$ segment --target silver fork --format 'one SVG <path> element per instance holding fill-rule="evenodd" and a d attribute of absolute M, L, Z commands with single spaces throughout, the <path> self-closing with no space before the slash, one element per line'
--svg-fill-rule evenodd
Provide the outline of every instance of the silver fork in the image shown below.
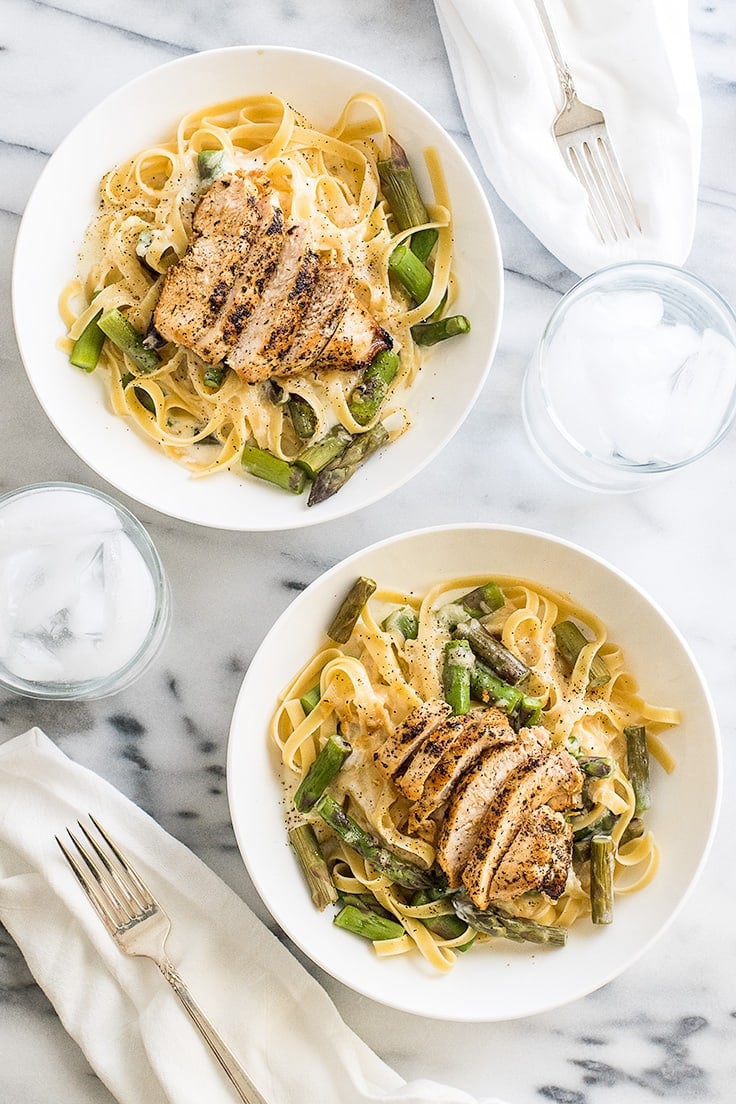
<path fill-rule="evenodd" d="M 195 1001 L 164 950 L 170 927 L 170 920 L 150 891 L 114 842 L 94 817 L 89 815 L 97 834 L 93 834 L 78 820 L 78 825 L 86 840 L 86 846 L 67 827 L 67 832 L 77 856 L 56 836 L 56 841 L 95 910 L 118 947 L 127 954 L 151 958 L 171 986 L 240 1097 L 247 1104 L 268 1104 Z"/>
<path fill-rule="evenodd" d="M 582 102 L 577 95 L 570 70 L 564 59 L 543 0 L 534 0 L 556 66 L 558 78 L 565 98 L 565 103 L 553 123 L 553 132 L 566 163 L 586 192 L 591 219 L 602 243 L 621 241 L 643 231 L 624 175 L 616 156 L 602 112 Z"/>

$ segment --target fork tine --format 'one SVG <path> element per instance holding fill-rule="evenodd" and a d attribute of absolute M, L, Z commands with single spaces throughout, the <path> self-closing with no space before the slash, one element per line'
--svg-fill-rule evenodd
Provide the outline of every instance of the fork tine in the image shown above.
<path fill-rule="evenodd" d="M 96 881 L 92 880 L 89 875 L 84 873 L 78 862 L 59 838 L 55 836 L 56 841 L 73 872 L 101 921 L 111 931 L 118 926 L 120 922 L 119 917 L 112 907 L 112 903 L 99 887 Z M 79 847 L 78 842 L 71 836 L 75 846 Z"/>
<path fill-rule="evenodd" d="M 138 878 L 132 877 L 133 873 L 123 859 L 119 851 L 110 838 L 94 820 L 93 822 L 112 851 L 104 850 L 83 824 L 78 821 L 79 827 L 104 866 L 108 876 L 108 880 L 114 886 L 116 894 L 130 914 L 149 908 L 153 903 L 150 894 L 145 893 L 145 888 Z"/>
<path fill-rule="evenodd" d="M 94 816 L 90 812 L 89 818 L 117 861 L 117 867 L 121 875 L 125 877 L 126 883 L 131 887 L 131 891 L 138 895 L 140 903 L 143 907 L 149 907 L 157 903 L 152 893 L 137 873 L 129 864 L 114 841 Z"/>
<path fill-rule="evenodd" d="M 602 221 L 600 215 L 600 202 L 589 179 L 582 159 L 574 147 L 567 146 L 567 158 L 569 166 L 588 197 L 588 209 L 595 229 L 601 242 L 605 244 L 606 234 L 610 220 Z"/>
<path fill-rule="evenodd" d="M 634 227 L 641 233 L 642 227 L 627 183 L 608 137 L 605 133 L 601 133 L 598 137 L 597 143 L 599 155 L 606 170 L 606 179 L 613 193 L 625 223 Z"/>

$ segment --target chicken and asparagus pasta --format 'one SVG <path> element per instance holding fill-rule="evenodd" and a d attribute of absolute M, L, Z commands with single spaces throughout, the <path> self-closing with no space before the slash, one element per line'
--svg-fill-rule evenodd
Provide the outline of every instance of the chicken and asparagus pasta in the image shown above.
<path fill-rule="evenodd" d="M 112 407 L 196 476 L 228 469 L 244 471 L 298 495 L 309 488 L 308 504 L 313 505 L 334 494 L 368 457 L 410 427 L 405 400 L 428 346 L 470 330 L 466 316 L 450 313 L 455 296 L 450 205 L 439 159 L 431 148 L 423 152 L 432 195 L 422 196 L 406 153 L 391 134 L 383 103 L 370 93 L 353 95 L 329 129 L 319 130 L 285 100 L 265 93 L 195 111 L 182 118 L 170 140 L 146 149 L 111 170 L 101 181 L 99 209 L 83 242 L 78 276 L 63 291 L 60 305 L 68 336 L 62 341 L 75 367 L 105 372 Z"/>
<path fill-rule="evenodd" d="M 615 899 L 645 888 L 656 874 L 660 852 L 646 817 L 651 804 L 650 759 L 667 772 L 675 768 L 663 735 L 680 721 L 677 709 L 648 703 L 601 619 L 566 595 L 521 578 L 457 578 L 440 582 L 421 596 L 376 589 L 374 580 L 358 578 L 328 628 L 324 645 L 282 692 L 269 735 L 278 749 L 288 796 L 287 831 L 316 907 L 334 909 L 334 924 L 371 941 L 379 957 L 417 952 L 441 972 L 452 968 L 458 953 L 499 938 L 563 947 L 570 927 L 585 918 L 598 926 L 612 923 Z"/>

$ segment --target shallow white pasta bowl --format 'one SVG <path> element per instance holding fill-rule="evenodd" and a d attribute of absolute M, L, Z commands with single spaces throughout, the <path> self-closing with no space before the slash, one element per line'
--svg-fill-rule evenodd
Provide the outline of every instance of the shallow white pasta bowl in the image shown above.
<path fill-rule="evenodd" d="M 484 383 L 495 352 L 502 313 L 503 271 L 497 232 L 484 192 L 462 153 L 439 124 L 404 93 L 362 69 L 327 56 L 281 47 L 235 47 L 192 55 L 149 72 L 111 95 L 88 115 L 60 145 L 43 172 L 29 200 L 18 235 L 13 274 L 13 302 L 16 333 L 27 374 L 41 404 L 60 434 L 90 468 L 128 496 L 165 514 L 206 526 L 245 531 L 289 529 L 331 520 L 372 503 L 402 485 L 434 457 L 460 427 Z M 422 190 L 431 195 L 422 153 L 431 146 L 440 154 L 454 215 L 454 267 L 460 292 L 452 311 L 470 317 L 472 332 L 427 350 L 425 362 L 406 399 L 412 428 L 374 457 L 332 498 L 308 509 L 305 496 L 291 495 L 235 471 L 197 479 L 112 411 L 99 371 L 90 375 L 72 367 L 57 345 L 65 330 L 59 312 L 59 293 L 77 272 L 77 256 L 86 228 L 97 208 L 99 180 L 108 170 L 148 146 L 172 136 L 180 118 L 191 110 L 242 96 L 273 92 L 285 99 L 321 128 L 333 125 L 351 94 L 370 92 L 384 101 L 391 131 L 408 152 Z"/>
<path fill-rule="evenodd" d="M 384 1004 L 419 1015 L 456 1021 L 489 1021 L 511 1019 L 545 1011 L 577 999 L 609 982 L 646 952 L 674 918 L 701 871 L 715 829 L 721 789 L 721 760 L 718 727 L 710 694 L 687 643 L 668 617 L 635 583 L 600 558 L 568 542 L 532 531 L 478 524 L 421 530 L 386 540 L 353 555 L 317 579 L 285 611 L 264 640 L 248 670 L 235 709 L 230 734 L 227 775 L 231 815 L 240 850 L 254 884 L 278 924 L 313 961 L 344 984 Z M 284 795 L 279 779 L 280 754 L 269 742 L 268 729 L 282 690 L 312 655 L 326 644 L 325 630 L 347 590 L 360 574 L 374 579 L 380 587 L 424 594 L 434 583 L 462 576 L 519 576 L 566 594 L 602 619 L 648 701 L 681 709 L 682 721 L 664 737 L 677 765 L 668 775 L 652 760 L 652 810 L 646 814 L 662 854 L 655 880 L 636 893 L 616 897 L 614 923 L 597 927 L 584 918 L 573 925 L 565 948 L 541 948 L 497 939 L 459 956 L 450 973 L 438 974 L 416 953 L 378 959 L 370 943 L 333 926 L 334 909 L 318 912 L 312 904 L 284 828 Z"/>

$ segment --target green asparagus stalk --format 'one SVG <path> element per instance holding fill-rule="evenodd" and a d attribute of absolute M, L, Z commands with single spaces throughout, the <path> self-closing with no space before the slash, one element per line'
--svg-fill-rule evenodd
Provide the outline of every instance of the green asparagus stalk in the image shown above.
<path fill-rule="evenodd" d="M 306 474 L 302 469 L 276 456 L 267 450 L 259 448 L 254 445 L 245 445 L 242 451 L 241 464 L 245 470 L 256 477 L 274 484 L 294 494 L 302 494 L 306 484 Z"/>
<path fill-rule="evenodd" d="M 299 699 L 306 716 L 312 711 L 320 701 L 321 695 L 320 685 L 318 683 Z"/>
<path fill-rule="evenodd" d="M 471 694 L 474 699 L 485 704 L 493 704 L 511 716 L 517 718 L 519 727 L 539 723 L 543 704 L 541 699 L 527 694 L 517 686 L 513 686 L 502 680 L 481 661 L 477 659 L 470 673 Z"/>
<path fill-rule="evenodd" d="M 557 648 L 559 653 L 572 669 L 575 664 L 582 649 L 590 642 L 574 622 L 567 620 L 559 623 L 553 627 Z M 590 668 L 588 685 L 593 688 L 603 685 L 610 680 L 610 672 L 605 662 L 600 655 L 596 655 L 591 664 Z"/>
<path fill-rule="evenodd" d="M 476 930 L 495 936 L 519 942 L 530 942 L 555 946 L 565 946 L 567 939 L 567 929 L 556 926 L 540 924 L 534 920 L 514 917 L 497 907 L 492 906 L 484 910 L 477 909 L 465 896 L 452 897 L 453 906 L 458 917 Z"/>
<path fill-rule="evenodd" d="M 317 427 L 317 418 L 313 408 L 303 397 L 297 394 L 292 394 L 287 401 L 287 405 L 295 433 L 301 439 L 307 440 L 313 437 Z"/>
<path fill-rule="evenodd" d="M 398 938 L 405 934 L 403 926 L 395 920 L 390 919 L 372 911 L 365 911 L 349 903 L 337 914 L 333 922 L 338 927 L 373 941 L 378 941 Z"/>
<path fill-rule="evenodd" d="M 615 773 L 616 767 L 616 763 L 613 758 L 602 756 L 586 756 L 585 755 L 577 757 L 577 764 L 586 776 L 596 779 L 603 779 L 611 777 Z"/>
<path fill-rule="evenodd" d="M 203 375 L 203 381 L 205 385 L 213 391 L 218 390 L 222 385 L 225 379 L 228 370 L 223 365 L 215 365 L 213 366 L 208 366 Z"/>
<path fill-rule="evenodd" d="M 594 924 L 610 924 L 613 920 L 613 897 L 614 847 L 611 835 L 594 835 L 591 841 L 590 874 L 591 917 Z"/>
<path fill-rule="evenodd" d="M 397 373 L 399 365 L 399 356 L 387 349 L 378 354 L 364 372 L 360 380 L 353 389 L 348 402 L 350 412 L 357 423 L 362 426 L 366 425 L 376 417 L 388 393 L 389 388 Z"/>
<path fill-rule="evenodd" d="M 340 806 L 329 794 L 324 793 L 314 806 L 314 810 L 337 835 L 391 881 L 410 889 L 420 889 L 433 887 L 438 883 L 432 874 L 401 859 L 368 833 L 351 817 Z"/>
<path fill-rule="evenodd" d="M 106 336 L 98 325 L 103 313 L 101 309 L 87 324 L 80 335 L 74 343 L 70 356 L 71 364 L 89 373 L 96 368 Z"/>
<path fill-rule="evenodd" d="M 323 437 L 306 448 L 295 458 L 294 462 L 298 467 L 302 468 L 310 479 L 314 479 L 327 465 L 343 454 L 352 441 L 352 435 L 341 424 L 337 424 Z"/>
<path fill-rule="evenodd" d="M 417 323 L 410 328 L 412 338 L 417 345 L 424 346 L 431 346 L 458 335 L 470 332 L 471 327 L 468 318 L 462 315 L 453 315 L 435 320 Z"/>
<path fill-rule="evenodd" d="M 590 859 L 591 847 L 591 841 L 594 835 L 610 835 L 618 817 L 609 812 L 592 825 L 574 834 L 574 853 L 576 860 L 585 861 Z M 644 834 L 645 826 L 641 818 L 637 817 L 632 817 L 621 836 L 620 845 L 639 838 Z"/>
<path fill-rule="evenodd" d="M 402 243 L 394 249 L 389 259 L 389 269 L 399 280 L 417 304 L 421 304 L 427 297 L 431 289 L 433 278 L 432 274 L 426 266 L 406 244 Z"/>
<path fill-rule="evenodd" d="M 490 581 L 474 589 L 457 600 L 457 604 L 463 607 L 468 614 L 472 617 L 478 618 L 489 615 L 502 607 L 505 601 L 502 589 L 494 582 Z"/>
<path fill-rule="evenodd" d="M 403 230 L 422 225 L 429 221 L 429 215 L 422 199 L 414 176 L 404 150 L 392 136 L 390 142 L 390 158 L 378 161 L 378 169 L 382 192 L 398 229 Z M 439 235 L 435 228 L 425 228 L 411 235 L 411 249 L 422 261 L 426 261 L 431 253 Z"/>
<path fill-rule="evenodd" d="M 343 906 L 351 905 L 364 912 L 372 912 L 390 919 L 394 919 L 394 915 L 379 904 L 373 894 L 368 892 L 362 893 L 351 893 L 342 891 L 338 891 L 340 901 Z"/>
<path fill-rule="evenodd" d="M 363 433 L 353 435 L 350 443 L 344 451 L 321 470 L 312 484 L 307 506 L 318 504 L 334 494 L 352 477 L 364 461 L 387 442 L 389 438 L 388 430 L 379 422 Z"/>
<path fill-rule="evenodd" d="M 223 173 L 224 167 L 225 151 L 222 149 L 207 149 L 199 152 L 197 159 L 197 167 L 202 185 L 210 185 Z"/>
<path fill-rule="evenodd" d="M 468 621 L 458 624 L 454 631 L 455 638 L 466 640 L 477 657 L 485 663 L 503 680 L 515 685 L 527 678 L 530 673 L 529 668 L 500 641 L 485 630 L 479 621 L 473 618 Z"/>
<path fill-rule="evenodd" d="M 392 611 L 384 620 L 381 625 L 383 630 L 399 637 L 404 641 L 417 639 L 419 624 L 415 611 L 409 606 L 402 606 Z"/>
<path fill-rule="evenodd" d="M 475 940 L 475 933 L 470 931 L 468 923 L 461 918 L 453 911 L 421 918 L 421 923 L 442 940 L 454 940 L 468 933 L 469 937 L 467 941 L 459 945 L 454 950 L 465 952 Z M 412 907 L 420 906 L 434 901 L 445 896 L 444 891 L 424 890 L 417 892 L 412 898 L 411 903 Z"/>
<path fill-rule="evenodd" d="M 329 904 L 338 900 L 338 894 L 330 876 L 328 867 L 322 854 L 313 827 L 305 822 L 289 830 L 288 837 L 294 849 L 303 872 L 314 904 L 321 911 Z"/>
<path fill-rule="evenodd" d="M 624 728 L 627 745 L 628 776 L 633 788 L 635 797 L 635 811 L 637 815 L 651 808 L 651 797 L 649 767 L 649 757 L 645 725 L 632 725 Z"/>
<path fill-rule="evenodd" d="M 136 366 L 142 373 L 146 374 L 152 372 L 159 366 L 160 358 L 156 350 L 145 347 L 143 337 L 117 308 L 113 308 L 101 315 L 97 324 L 103 332 Z"/>
<path fill-rule="evenodd" d="M 471 669 L 474 663 L 473 653 L 467 642 L 463 640 L 452 640 L 445 643 L 442 676 L 444 698 L 451 707 L 453 714 L 460 715 L 466 714 L 470 708 L 471 682 Z"/>
<path fill-rule="evenodd" d="M 300 784 L 294 797 L 294 805 L 298 812 L 305 814 L 310 811 L 324 792 L 326 788 L 339 772 L 352 750 L 351 746 L 340 734 L 333 734 L 328 738 Z"/>
<path fill-rule="evenodd" d="M 337 611 L 327 631 L 327 635 L 335 642 L 341 644 L 346 644 L 365 605 L 376 589 L 376 584 L 374 580 L 360 576 L 353 584 Z"/>

